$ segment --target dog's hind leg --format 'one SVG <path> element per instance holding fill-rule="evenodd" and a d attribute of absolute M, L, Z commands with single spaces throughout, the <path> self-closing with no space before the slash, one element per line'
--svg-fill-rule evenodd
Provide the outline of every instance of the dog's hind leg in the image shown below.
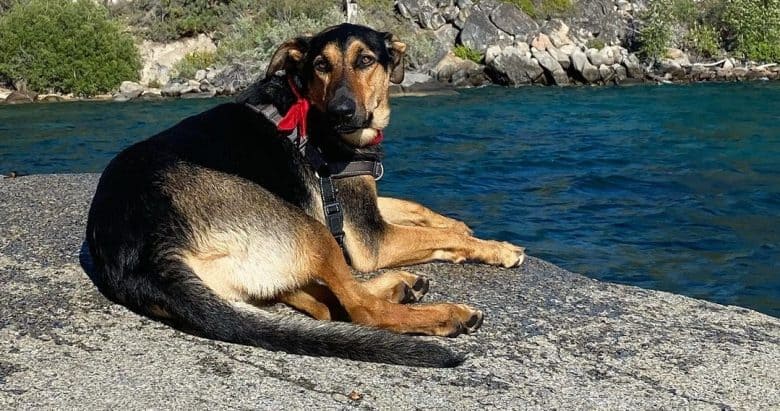
<path fill-rule="evenodd" d="M 318 231 L 307 238 L 319 240 L 316 249 L 311 250 L 312 276 L 323 283 L 334 294 L 353 322 L 366 325 L 390 330 L 394 332 L 444 336 L 453 336 L 463 333 L 470 333 L 476 331 L 482 323 L 483 313 L 463 304 L 438 303 L 434 304 L 404 305 L 391 302 L 384 298 L 373 294 L 365 284 L 360 282 L 351 275 L 350 269 L 343 257 L 340 248 L 324 226 L 311 226 Z M 316 246 L 310 241 L 307 246 Z M 374 284 L 379 288 L 381 281 Z"/>
<path fill-rule="evenodd" d="M 420 301 L 429 289 L 430 283 L 426 277 L 413 274 L 406 271 L 389 271 L 380 274 L 363 283 L 370 293 L 391 302 L 400 303 L 412 303 Z"/>
<path fill-rule="evenodd" d="M 387 222 L 401 225 L 430 227 L 447 229 L 460 234 L 471 235 L 472 231 L 465 223 L 439 214 L 417 203 L 411 201 L 387 197 L 377 197 L 377 205 L 382 216 Z"/>

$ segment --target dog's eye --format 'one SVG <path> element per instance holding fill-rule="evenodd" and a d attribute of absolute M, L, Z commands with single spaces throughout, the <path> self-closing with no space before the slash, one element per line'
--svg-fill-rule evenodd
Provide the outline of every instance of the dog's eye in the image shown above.
<path fill-rule="evenodd" d="M 375 62 L 375 60 L 372 56 L 366 55 L 360 57 L 359 62 L 359 66 L 363 67 L 367 67 L 371 65 Z"/>
<path fill-rule="evenodd" d="M 329 65 L 327 61 L 323 59 L 320 59 L 314 62 L 314 66 L 315 70 L 319 71 L 324 73 L 329 71 Z"/>

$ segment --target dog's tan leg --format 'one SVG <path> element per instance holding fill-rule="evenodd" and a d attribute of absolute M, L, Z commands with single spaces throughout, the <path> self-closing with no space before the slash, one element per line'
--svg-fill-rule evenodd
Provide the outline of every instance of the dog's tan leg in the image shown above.
<path fill-rule="evenodd" d="M 509 268 L 519 266 L 525 259 L 524 248 L 505 242 L 478 239 L 467 235 L 455 233 L 448 229 L 444 229 L 387 224 L 376 253 L 372 253 L 358 244 L 349 243 L 353 266 L 362 271 L 372 271 L 377 269 L 417 264 L 438 260 L 458 263 L 472 261 Z"/>
<path fill-rule="evenodd" d="M 475 331 L 482 323 L 483 313 L 466 305 L 442 303 L 438 304 L 405 305 L 393 303 L 370 292 L 368 287 L 353 277 L 335 240 L 329 234 L 322 226 L 320 231 L 309 238 L 319 239 L 317 248 L 310 255 L 310 262 L 315 278 L 322 282 L 333 293 L 344 308 L 353 322 L 370 326 L 387 329 L 395 332 L 445 336 L 451 336 Z M 315 246 L 310 241 L 309 246 Z"/>
<path fill-rule="evenodd" d="M 472 231 L 465 223 L 439 214 L 417 203 L 400 199 L 385 197 L 378 197 L 377 202 L 378 207 L 382 216 L 387 222 L 400 225 L 442 228 L 449 229 L 460 234 L 471 235 Z"/>
<path fill-rule="evenodd" d="M 427 292 L 430 284 L 427 278 L 410 273 L 406 271 L 389 271 L 380 274 L 363 283 L 367 290 L 372 294 L 391 302 L 402 303 L 412 303 L 420 301 Z"/>
<path fill-rule="evenodd" d="M 336 297 L 325 295 L 330 292 L 325 287 L 318 284 L 313 284 L 298 290 L 286 293 L 277 298 L 278 301 L 288 305 L 318 320 L 333 320 L 337 319 L 337 314 L 333 302 Z M 336 305 L 339 302 L 335 301 Z"/>

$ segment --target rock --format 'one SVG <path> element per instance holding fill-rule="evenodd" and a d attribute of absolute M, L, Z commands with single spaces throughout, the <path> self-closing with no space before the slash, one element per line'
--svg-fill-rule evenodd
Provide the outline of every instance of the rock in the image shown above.
<path fill-rule="evenodd" d="M 201 70 L 197 70 L 194 76 L 194 78 L 196 81 L 200 81 L 205 80 L 207 75 L 207 71 L 202 69 Z"/>
<path fill-rule="evenodd" d="M 194 91 L 180 94 L 180 98 L 185 99 L 200 99 L 211 98 L 216 95 L 216 90 L 210 90 L 208 91 Z"/>
<path fill-rule="evenodd" d="M 441 15 L 437 9 L 432 6 L 426 6 L 428 5 L 422 7 L 418 15 L 419 23 L 422 28 L 427 29 L 435 30 L 446 24 L 446 19 Z"/>
<path fill-rule="evenodd" d="M 690 66 L 691 64 L 688 56 L 682 50 L 675 48 L 668 48 L 665 55 L 665 58 L 672 61 L 678 65 L 683 66 Z"/>
<path fill-rule="evenodd" d="M 435 80 L 433 77 L 427 74 L 418 72 L 407 72 L 404 77 L 403 82 L 399 85 L 403 88 L 408 88 L 418 84 L 434 82 Z"/>
<path fill-rule="evenodd" d="M 539 50 L 546 50 L 551 47 L 554 47 L 548 36 L 542 33 L 540 33 L 531 40 L 530 46 Z"/>
<path fill-rule="evenodd" d="M 432 70 L 433 77 L 442 82 L 450 84 L 457 87 L 466 87 L 483 85 L 488 81 L 481 66 L 473 61 L 462 59 L 456 56 L 452 52 L 448 52 L 436 65 Z"/>
<path fill-rule="evenodd" d="M 603 64 L 598 67 L 599 74 L 601 79 L 604 83 L 606 83 L 612 80 L 614 76 L 614 72 L 610 66 Z"/>
<path fill-rule="evenodd" d="M 735 67 L 733 70 L 733 74 L 738 78 L 740 78 L 745 77 L 748 73 L 749 72 L 748 68 L 744 67 Z"/>
<path fill-rule="evenodd" d="M 484 53 L 488 46 L 493 45 L 498 45 L 504 46 L 512 44 L 512 38 L 505 32 L 496 27 L 489 19 L 489 10 L 486 12 L 482 10 L 483 4 L 481 2 L 479 7 L 475 7 L 466 20 L 460 34 L 460 42 L 469 47 L 482 53 Z"/>
<path fill-rule="evenodd" d="M 595 83 L 601 78 L 601 74 L 596 66 L 591 64 L 585 52 L 579 50 L 575 50 L 571 57 L 572 66 L 582 77 L 587 83 Z"/>
<path fill-rule="evenodd" d="M 545 22 L 541 28 L 541 32 L 547 35 L 552 43 L 556 47 L 560 47 L 573 44 L 573 42 L 569 35 L 570 28 L 560 19 L 555 18 Z"/>
<path fill-rule="evenodd" d="M 621 64 L 626 68 L 628 78 L 643 79 L 645 74 L 640 62 L 638 58 L 635 54 L 629 54 L 622 58 Z"/>
<path fill-rule="evenodd" d="M 485 59 L 485 64 L 488 65 L 501 53 L 501 47 L 496 45 L 492 46 L 490 46 L 486 51 L 484 59 Z"/>
<path fill-rule="evenodd" d="M 455 44 L 459 33 L 459 30 L 451 24 L 445 24 L 438 29 L 433 32 L 437 48 L 438 55 L 441 55 L 452 49 L 452 45 Z"/>
<path fill-rule="evenodd" d="M 7 95 L 4 101 L 7 104 L 11 104 L 32 103 L 36 97 L 17 91 L 13 91 L 8 95 Z"/>
<path fill-rule="evenodd" d="M 204 52 L 216 52 L 216 45 L 208 36 L 201 34 L 193 38 L 187 38 L 168 43 L 159 43 L 148 41 L 143 41 L 139 47 L 139 52 L 141 56 L 143 64 L 141 75 L 140 84 L 147 85 L 151 82 L 161 84 L 166 84 L 170 79 L 170 75 L 173 65 L 180 60 L 186 55 L 195 51 Z"/>
<path fill-rule="evenodd" d="M 611 65 L 615 63 L 614 55 L 613 51 L 611 47 L 605 47 L 600 50 L 597 50 L 592 48 L 587 50 L 586 54 L 590 62 L 595 66 L 607 65 Z"/>
<path fill-rule="evenodd" d="M 729 70 L 734 68 L 734 64 L 732 59 L 728 58 L 726 58 L 722 66 L 723 69 L 725 69 Z"/>
<path fill-rule="evenodd" d="M 230 95 L 237 93 L 244 89 L 259 75 L 265 71 L 265 65 L 258 66 L 257 69 L 258 74 L 255 74 L 244 65 L 238 64 L 234 64 L 224 68 L 209 82 L 217 87 L 223 89 L 225 94 Z"/>
<path fill-rule="evenodd" d="M 539 25 L 529 16 L 512 4 L 508 3 L 502 3 L 490 12 L 490 19 L 494 25 L 503 31 L 513 36 L 517 39 L 527 41 L 533 33 L 538 32 Z"/>
<path fill-rule="evenodd" d="M 569 77 L 563 68 L 551 54 L 546 51 L 535 49 L 537 48 L 532 48 L 532 54 L 542 68 L 552 77 L 553 81 L 556 85 L 569 85 Z"/>
<path fill-rule="evenodd" d="M 477 334 L 455 338 L 425 338 L 469 356 L 464 364 L 448 370 L 383 365 L 322 357 L 306 357 L 199 338 L 137 314 L 102 297 L 78 262 L 89 206 L 99 174 L 28 175 L 0 181 L 0 239 L 11 244 L 0 248 L 0 310 L 2 317 L 0 340 L 3 409 L 51 408 L 96 410 L 131 404 L 138 409 L 203 409 L 205 399 L 219 399 L 214 409 L 465 409 L 703 409 L 772 410 L 780 403 L 780 347 L 780 319 L 740 307 L 726 306 L 674 294 L 593 280 L 530 256 L 520 268 L 504 269 L 473 264 L 421 264 L 411 269 L 431 279 L 435 299 L 468 303 L 491 314 Z M 307 324 L 313 321 L 296 312 L 275 306 L 263 308 Z M 361 401 L 347 399 L 353 389 L 366 395 Z M 502 125 L 484 124 L 486 134 Z"/>
<path fill-rule="evenodd" d="M 0 88 L 0 101 L 4 101 L 12 92 L 13 94 L 13 90 L 8 89 L 1 87 Z"/>
<path fill-rule="evenodd" d="M 144 91 L 144 87 L 138 83 L 130 81 L 123 81 L 120 86 L 118 94 L 114 96 L 114 101 L 127 101 L 132 100 L 140 96 Z"/>
<path fill-rule="evenodd" d="M 181 95 L 181 93 L 185 86 L 177 82 L 168 82 L 161 90 L 161 95 L 167 97 L 177 97 Z"/>
<path fill-rule="evenodd" d="M 36 102 L 37 101 L 42 102 L 61 102 L 69 100 L 65 97 L 61 95 L 55 94 L 46 94 L 37 96 Z"/>
<path fill-rule="evenodd" d="M 572 15 L 563 19 L 576 33 L 580 37 L 587 38 L 591 36 L 597 37 L 605 42 L 605 44 L 620 44 L 621 40 L 626 37 L 627 30 L 629 26 L 617 10 L 613 0 L 589 0 L 587 1 L 576 1 L 572 11 Z"/>
<path fill-rule="evenodd" d="M 668 79 L 680 81 L 685 79 L 686 73 L 679 63 L 674 60 L 668 59 L 661 59 L 658 65 L 661 73 L 663 73 Z"/>
<path fill-rule="evenodd" d="M 527 56 L 527 57 L 531 57 L 531 51 L 530 53 L 531 46 L 528 44 L 524 42 L 515 42 L 514 46 L 519 52 L 520 53 Z"/>
<path fill-rule="evenodd" d="M 571 62 L 570 55 L 555 47 L 548 47 L 547 51 L 561 66 L 565 71 L 571 66 Z"/>
<path fill-rule="evenodd" d="M 622 83 L 626 81 L 627 77 L 627 71 L 625 67 L 620 64 L 616 63 L 611 66 L 612 70 L 615 74 L 615 79 L 617 83 Z"/>
<path fill-rule="evenodd" d="M 447 23 L 451 24 L 459 17 L 460 10 L 457 6 L 453 5 L 449 5 L 439 9 L 441 15 Z"/>
<path fill-rule="evenodd" d="M 544 71 L 536 59 L 529 57 L 516 47 L 510 46 L 502 49 L 500 54 L 495 57 L 488 66 L 488 72 L 491 77 L 496 83 L 500 84 L 513 86 L 544 81 Z"/>

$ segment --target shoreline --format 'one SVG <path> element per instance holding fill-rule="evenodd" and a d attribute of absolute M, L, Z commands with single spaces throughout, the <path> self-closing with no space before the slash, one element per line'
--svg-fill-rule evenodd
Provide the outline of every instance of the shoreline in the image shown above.
<path fill-rule="evenodd" d="M 616 79 L 599 83 L 576 83 L 554 86 L 564 88 L 624 86 L 643 85 L 683 85 L 708 83 L 719 84 L 753 82 L 771 82 L 780 81 L 780 65 L 774 63 L 752 67 L 738 67 L 727 70 L 715 67 L 711 64 L 695 64 L 678 68 L 674 66 L 666 71 L 646 72 L 641 79 L 632 78 Z M 61 94 L 27 94 L 0 88 L 0 106 L 21 104 L 75 102 L 103 102 L 158 101 L 184 99 L 207 99 L 217 97 L 231 97 L 239 94 L 243 88 L 227 93 L 221 90 L 193 91 L 182 94 L 166 94 L 155 88 L 148 88 L 138 85 L 143 88 L 132 98 L 121 93 L 100 95 L 84 98 Z M 390 85 L 390 97 L 420 97 L 436 95 L 457 95 L 458 91 L 477 87 L 492 86 L 516 89 L 522 89 L 528 87 L 552 87 L 544 84 L 532 83 L 509 86 L 488 82 L 477 85 L 456 85 L 439 81 L 424 73 L 414 72 L 406 74 L 414 76 L 417 80 L 400 85 Z"/>

